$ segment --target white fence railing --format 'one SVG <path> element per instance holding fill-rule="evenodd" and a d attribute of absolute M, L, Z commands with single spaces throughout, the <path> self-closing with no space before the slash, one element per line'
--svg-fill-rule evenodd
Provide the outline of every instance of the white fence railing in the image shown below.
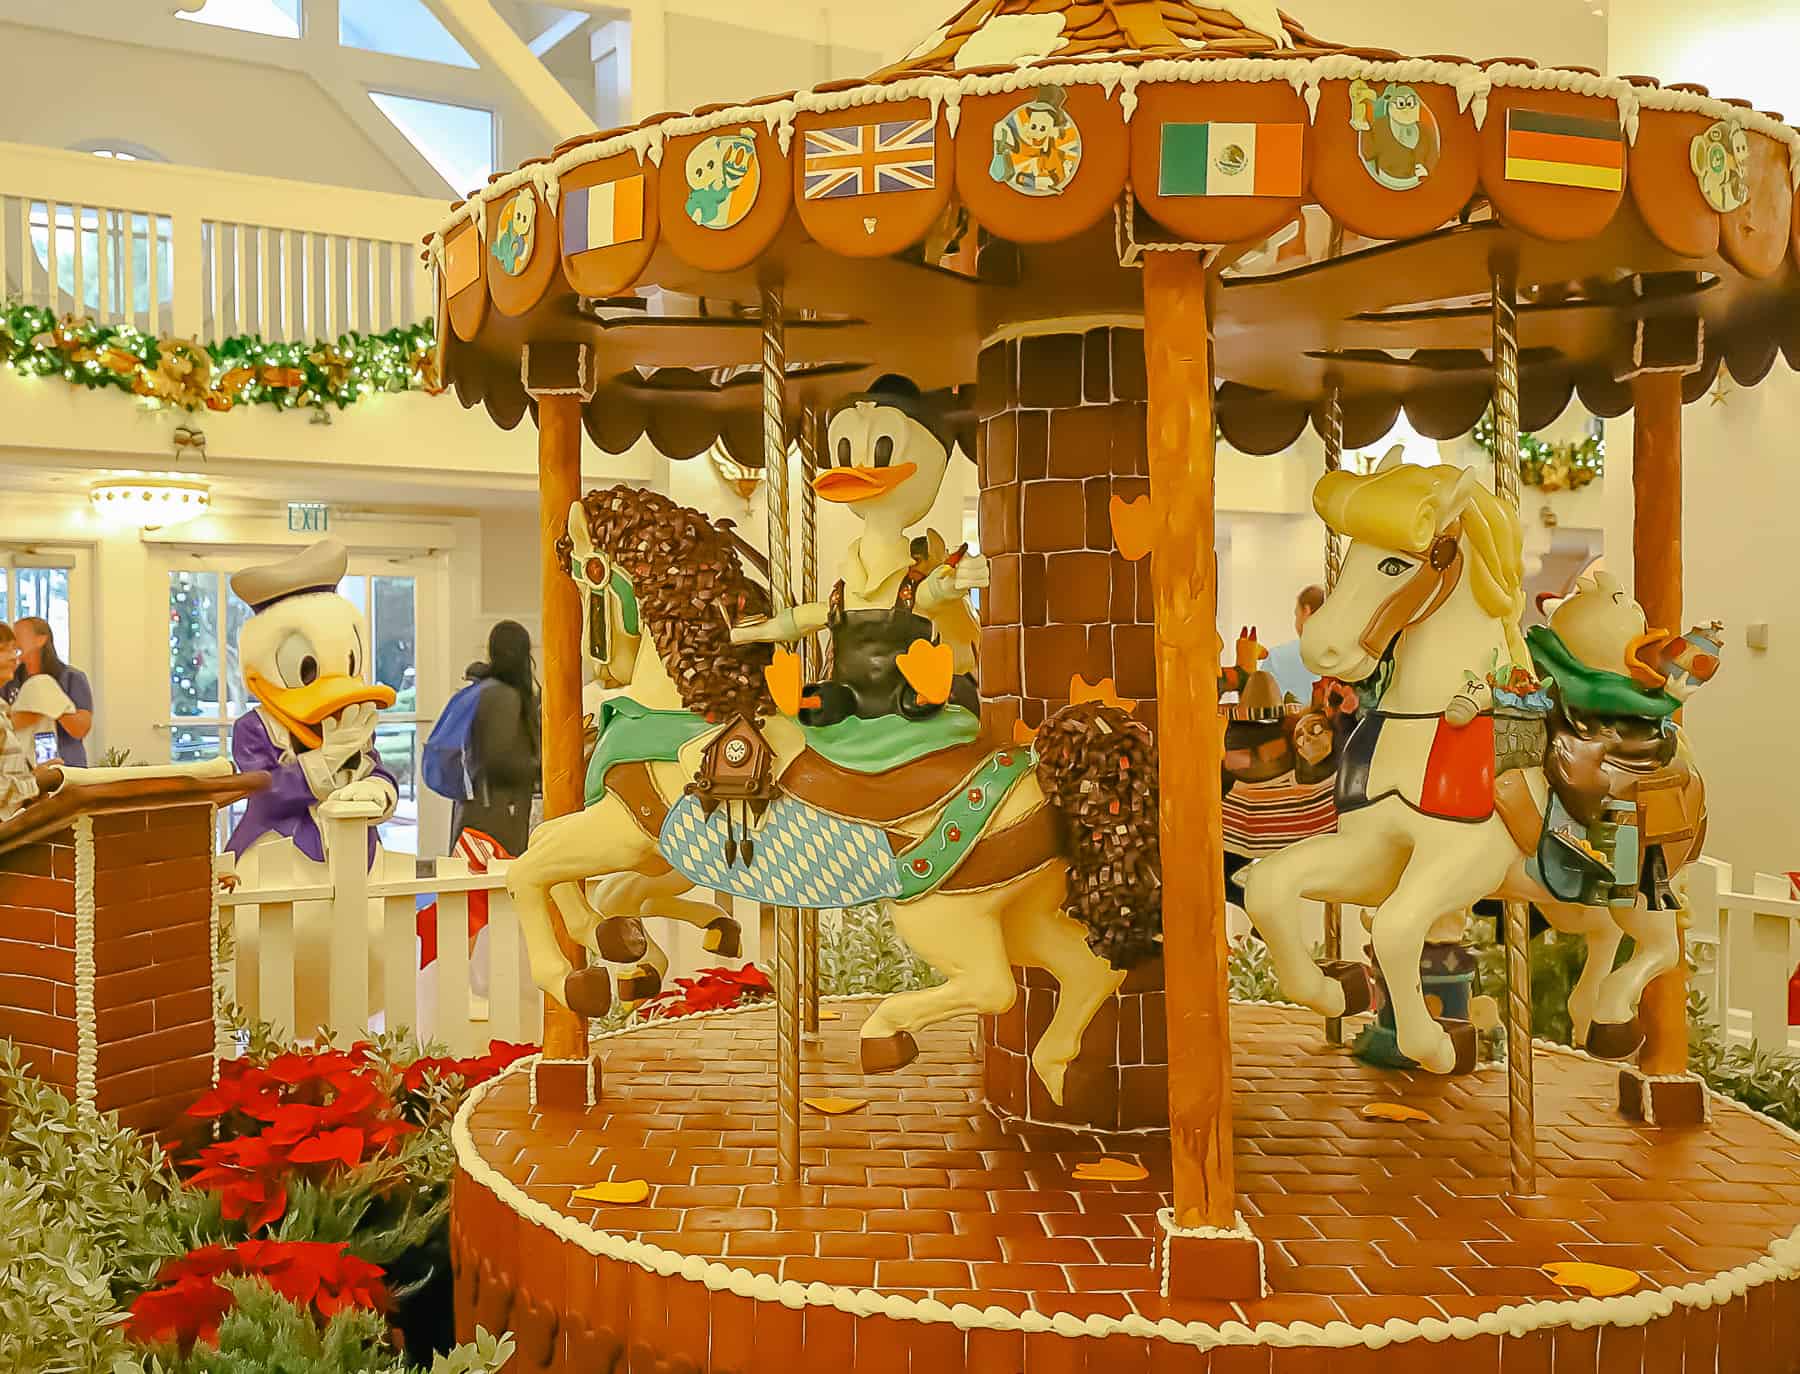
<path fill-rule="evenodd" d="M 1712 1019 L 1721 1031 L 1738 1043 L 1753 1041 L 1762 1049 L 1800 1048 L 1800 1033 L 1789 1025 L 1789 981 L 1800 958 L 1800 900 L 1795 900 L 1788 877 L 1756 873 L 1749 892 L 1733 891 L 1733 866 L 1713 859 L 1702 859 L 1684 875 L 1691 916 L 1689 939 L 1697 985 L 1706 996 Z"/>
<path fill-rule="evenodd" d="M 333 339 L 348 331 L 375 332 L 416 322 L 432 312 L 431 283 L 419 259 L 418 240 L 442 212 L 433 199 L 352 190 L 148 162 L 123 162 L 34 146 L 0 143 L 0 294 L 107 324 L 130 324 L 149 333 L 214 341 L 237 333 L 259 334 L 270 342 Z"/>

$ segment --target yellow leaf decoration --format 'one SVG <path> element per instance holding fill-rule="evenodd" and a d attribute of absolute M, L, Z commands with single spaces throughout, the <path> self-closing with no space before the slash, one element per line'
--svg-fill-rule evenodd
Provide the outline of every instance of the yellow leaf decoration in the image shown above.
<path fill-rule="evenodd" d="M 1012 726 L 1012 740 L 1015 745 L 1024 746 L 1030 746 L 1035 742 L 1037 731 L 1036 727 L 1027 726 L 1022 720 L 1015 719 Z"/>
<path fill-rule="evenodd" d="M 954 682 L 954 651 L 948 643 L 935 644 L 919 638 L 895 658 L 895 662 L 905 680 L 918 694 L 922 702 L 929 704 L 942 704 L 948 701 Z"/>
<path fill-rule="evenodd" d="M 1148 1178 L 1148 1171 L 1139 1164 L 1125 1160 L 1107 1157 L 1097 1161 L 1078 1164 L 1071 1173 L 1075 1180 L 1085 1182 L 1139 1182 Z"/>
<path fill-rule="evenodd" d="M 1395 1102 L 1369 1103 L 1360 1109 L 1360 1115 L 1367 1120 L 1398 1123 L 1431 1122 L 1434 1118 L 1422 1110 Z"/>
<path fill-rule="evenodd" d="M 829 1008 L 821 1008 L 818 1013 L 818 1019 L 822 1022 L 842 1019 L 842 1015 L 839 1011 Z"/>
<path fill-rule="evenodd" d="M 795 716 L 801 708 L 803 678 L 801 661 L 798 655 L 789 650 L 777 648 L 769 664 L 762 670 L 772 699 L 781 713 L 788 716 Z"/>
<path fill-rule="evenodd" d="M 646 1201 L 650 1194 L 650 1185 L 642 1179 L 599 1183 L 574 1191 L 573 1200 L 615 1205 L 634 1205 Z"/>
<path fill-rule="evenodd" d="M 1586 1262 L 1558 1262 L 1542 1266 L 1541 1271 L 1560 1287 L 1584 1290 L 1594 1296 L 1603 1298 L 1622 1295 L 1638 1287 L 1644 1281 L 1639 1273 L 1611 1266 Z"/>
<path fill-rule="evenodd" d="M 868 1100 L 839 1097 L 830 1097 L 812 1098 L 803 1098 L 803 1104 L 826 1115 L 843 1115 L 854 1112 L 868 1105 Z"/>
<path fill-rule="evenodd" d="M 1118 496 L 1113 496 L 1109 503 L 1109 514 L 1116 545 L 1121 555 L 1129 561 L 1136 562 L 1147 556 L 1151 551 L 1153 540 L 1154 516 L 1149 496 L 1143 496 L 1129 502 Z"/>
<path fill-rule="evenodd" d="M 1069 702 L 1073 705 L 1094 701 L 1117 708 L 1128 713 L 1132 711 L 1137 704 L 1136 700 L 1119 697 L 1113 677 L 1104 678 L 1097 684 L 1090 684 L 1080 673 L 1072 675 L 1069 693 Z"/>

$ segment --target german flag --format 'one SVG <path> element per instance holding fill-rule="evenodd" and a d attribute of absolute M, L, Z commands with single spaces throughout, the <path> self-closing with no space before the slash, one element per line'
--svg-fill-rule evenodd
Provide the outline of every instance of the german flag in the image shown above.
<path fill-rule="evenodd" d="M 1625 146 L 1621 125 L 1617 119 L 1594 119 L 1516 108 L 1507 111 L 1505 177 L 1510 181 L 1615 191 L 1623 189 L 1625 170 Z"/>

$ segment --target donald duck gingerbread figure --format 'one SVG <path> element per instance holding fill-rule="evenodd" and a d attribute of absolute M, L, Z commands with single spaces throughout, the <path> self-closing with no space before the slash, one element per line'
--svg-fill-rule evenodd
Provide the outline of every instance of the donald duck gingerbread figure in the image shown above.
<path fill-rule="evenodd" d="M 347 549 L 328 539 L 285 561 L 244 570 L 231 579 L 231 588 L 254 612 L 238 634 L 244 683 L 259 705 L 238 720 L 232 732 L 232 758 L 239 771 L 266 770 L 273 780 L 269 789 L 254 795 L 226 847 L 240 862 L 258 845 L 287 840 L 314 863 L 324 860 L 324 834 L 318 822 L 317 806 L 328 798 L 377 803 L 391 817 L 399 795 L 394 777 L 378 763 L 373 747 L 378 709 L 394 704 L 395 691 L 370 679 L 370 634 L 362 613 L 335 590 L 347 570 Z M 375 858 L 375 831 L 369 828 L 369 862 Z"/>
<path fill-rule="evenodd" d="M 929 512 L 943 482 L 954 441 L 945 412 L 906 378 L 884 375 L 866 391 L 840 400 L 829 417 L 827 453 L 813 487 L 824 500 L 846 505 L 862 522 L 863 533 L 851 542 L 828 602 L 802 604 L 769 619 L 733 627 L 734 642 L 793 643 L 823 629 L 831 636 L 830 680 L 801 685 L 797 656 L 779 653 L 768 673 L 777 707 L 813 726 L 890 716 L 923 719 L 952 704 L 979 713 L 974 677 L 977 625 L 965 592 L 989 585 L 986 559 L 947 551 L 943 538 L 930 529 L 916 537 L 906 532 Z"/>

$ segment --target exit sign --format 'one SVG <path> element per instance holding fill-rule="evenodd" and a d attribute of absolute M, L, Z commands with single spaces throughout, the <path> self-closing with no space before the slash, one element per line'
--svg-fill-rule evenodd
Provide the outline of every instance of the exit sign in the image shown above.
<path fill-rule="evenodd" d="M 287 508 L 289 531 L 297 533 L 326 533 L 329 526 L 329 506 L 324 503 L 311 503 L 289 502 Z"/>

